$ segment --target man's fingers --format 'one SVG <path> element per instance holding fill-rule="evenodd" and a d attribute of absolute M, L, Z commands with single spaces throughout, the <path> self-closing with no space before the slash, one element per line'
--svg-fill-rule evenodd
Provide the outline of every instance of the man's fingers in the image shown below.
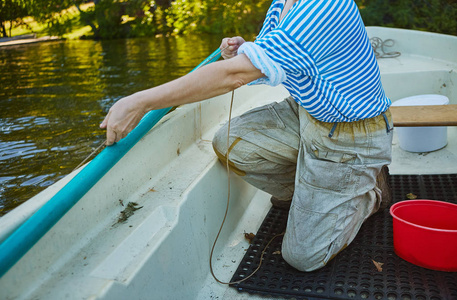
<path fill-rule="evenodd" d="M 111 129 L 108 128 L 107 133 L 106 145 L 109 146 L 113 144 L 115 141 L 116 143 L 116 137 L 117 135 L 115 131 Z"/>
<path fill-rule="evenodd" d="M 221 50 L 225 48 L 229 45 L 228 42 L 229 38 L 224 38 L 221 43 L 220 48 Z"/>
<path fill-rule="evenodd" d="M 220 49 L 224 51 L 222 51 L 222 56 L 225 58 L 230 58 L 234 56 L 238 47 L 237 42 L 237 40 L 233 38 L 224 38 L 221 43 Z"/>
<path fill-rule="evenodd" d="M 128 133 L 124 131 L 120 133 L 116 133 L 116 142 L 118 142 L 126 137 Z"/>
<path fill-rule="evenodd" d="M 109 117 L 110 113 L 108 113 L 105 117 L 101 124 L 100 123 L 100 127 L 101 129 L 105 129 L 107 128 L 107 124 Z"/>
<path fill-rule="evenodd" d="M 238 46 L 241 44 L 241 39 L 238 37 L 232 37 L 234 38 L 230 38 L 228 42 L 229 45 Z"/>
<path fill-rule="evenodd" d="M 233 37 L 228 40 L 228 44 L 231 45 L 238 46 L 238 47 L 245 42 L 243 38 L 239 36 L 235 36 L 237 37 Z"/>

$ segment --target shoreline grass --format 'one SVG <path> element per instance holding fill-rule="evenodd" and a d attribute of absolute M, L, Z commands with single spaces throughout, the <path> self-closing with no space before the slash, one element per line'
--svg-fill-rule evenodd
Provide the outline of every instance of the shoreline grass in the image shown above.
<path fill-rule="evenodd" d="M 82 36 L 86 35 L 90 35 L 91 30 L 90 26 L 82 24 L 79 17 L 80 13 L 76 7 L 77 6 L 73 6 L 60 12 L 59 14 L 66 17 L 71 22 L 72 26 L 72 30 L 67 33 L 60 36 L 65 39 L 78 39 Z M 32 17 L 26 17 L 21 20 L 28 25 L 23 24 L 11 27 L 11 37 L 28 34 L 36 34 L 37 37 L 49 36 L 47 24 L 38 22 Z M 92 3 L 85 3 L 80 6 L 81 10 L 85 11 L 95 5 Z M 6 31 L 9 32 L 11 23 L 6 23 Z"/>

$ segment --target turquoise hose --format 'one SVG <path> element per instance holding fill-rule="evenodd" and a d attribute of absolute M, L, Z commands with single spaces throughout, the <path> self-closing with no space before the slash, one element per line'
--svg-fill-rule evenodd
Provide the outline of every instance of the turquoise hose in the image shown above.
<path fill-rule="evenodd" d="M 54 196 L 6 239 L 3 242 L 0 246 L 0 278 L 17 262 L 70 210 L 102 177 L 164 116 L 172 109 L 170 108 L 165 108 L 148 112 L 143 118 L 134 130 L 118 143 L 106 148 L 98 155 Z M 209 56 L 195 68 L 191 72 L 207 64 L 218 60 L 222 54 L 219 48 Z"/>

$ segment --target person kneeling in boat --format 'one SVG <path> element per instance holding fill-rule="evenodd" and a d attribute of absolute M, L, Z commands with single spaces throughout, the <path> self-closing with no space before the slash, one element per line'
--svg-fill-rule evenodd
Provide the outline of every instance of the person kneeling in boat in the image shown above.
<path fill-rule="evenodd" d="M 228 92 L 246 84 L 284 85 L 291 95 L 285 100 L 254 109 L 232 120 L 228 146 L 227 141 L 227 124 L 216 133 L 213 144 L 217 156 L 225 163 L 228 155 L 231 169 L 252 185 L 272 195 L 272 205 L 290 208 L 287 226 L 282 245 L 282 257 L 291 265 L 301 271 L 311 271 L 322 267 L 354 239 L 362 224 L 368 217 L 390 202 L 387 180 L 387 165 L 391 162 L 392 122 L 389 107 L 391 102 L 384 92 L 377 63 L 356 5 L 352 0 L 328 1 L 288 0 L 274 0 L 268 11 L 264 24 L 255 42 L 246 42 L 241 37 L 225 38 L 221 44 L 223 61 L 213 63 L 169 83 L 131 95 L 118 101 L 110 110 L 100 127 L 107 129 L 107 145 L 117 142 L 136 126 L 146 111 L 203 100 Z"/>

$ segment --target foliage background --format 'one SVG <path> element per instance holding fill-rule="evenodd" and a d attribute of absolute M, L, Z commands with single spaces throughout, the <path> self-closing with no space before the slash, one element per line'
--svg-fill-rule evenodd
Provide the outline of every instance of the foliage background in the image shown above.
<path fill-rule="evenodd" d="M 44 33 L 61 36 L 77 28 L 85 26 L 90 29 L 89 38 L 106 39 L 129 37 L 150 36 L 161 34 L 214 33 L 229 35 L 256 33 L 261 27 L 266 12 L 272 0 L 227 0 L 223 1 L 217 0 L 95 0 L 91 1 L 81 0 L 0 0 L 0 33 L 4 36 L 11 35 L 11 27 L 27 24 L 23 19 L 29 15 L 37 22 L 45 25 Z M 355 0 L 360 10 L 363 19 L 366 26 L 382 26 L 403 28 L 457 35 L 457 0 Z M 9 35 L 7 28 L 9 24 Z"/>
<path fill-rule="evenodd" d="M 356 1 L 360 10 L 363 19 L 366 26 L 378 26 L 393 27 L 426 31 L 442 33 L 446 34 L 457 35 L 457 0 L 360 0 Z"/>

